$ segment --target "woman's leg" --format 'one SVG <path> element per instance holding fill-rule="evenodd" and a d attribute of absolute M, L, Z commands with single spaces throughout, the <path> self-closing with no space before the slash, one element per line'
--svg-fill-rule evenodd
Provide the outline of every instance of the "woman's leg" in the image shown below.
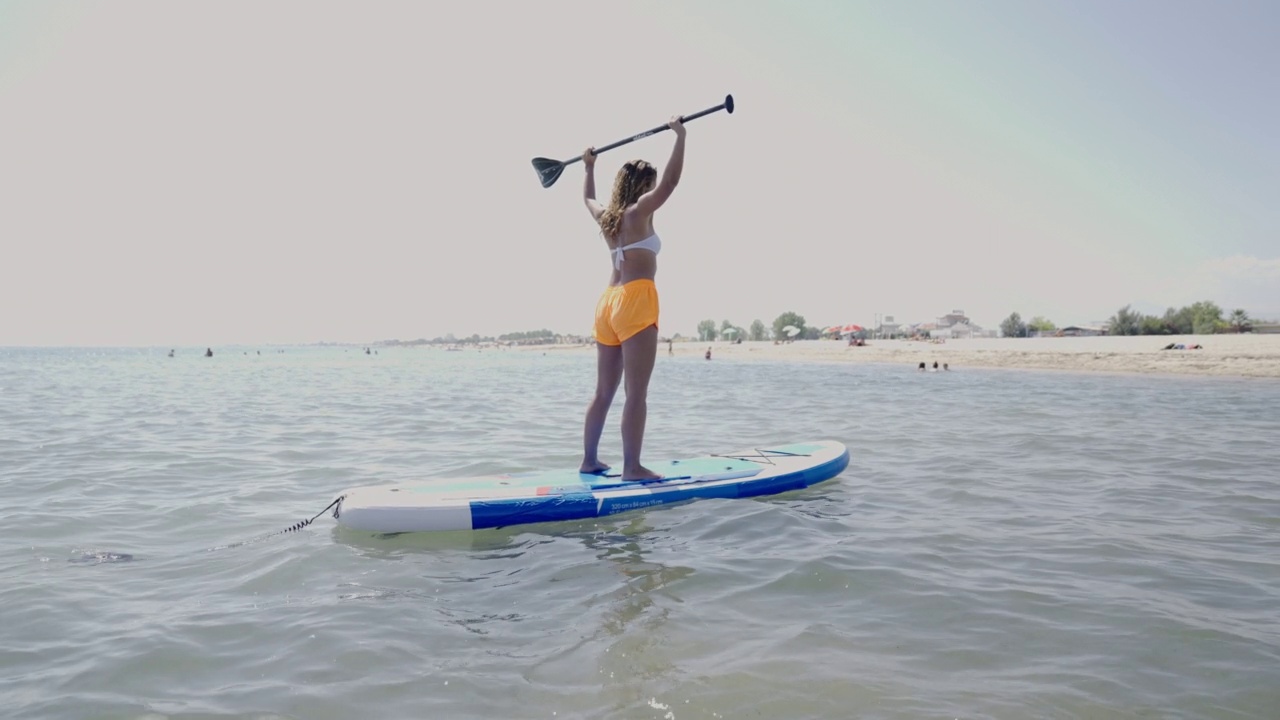
<path fill-rule="evenodd" d="M 620 383 L 623 373 L 623 352 L 621 346 L 611 346 L 597 343 L 597 384 L 595 392 L 586 412 L 584 427 L 584 456 L 579 472 L 595 473 L 608 470 L 609 466 L 598 459 L 598 446 L 607 414 Z"/>
<path fill-rule="evenodd" d="M 656 478 L 661 476 L 645 468 L 639 463 L 647 415 L 647 390 L 656 358 L 658 328 L 652 325 L 622 342 L 622 364 L 625 368 L 626 396 L 622 417 L 623 462 L 622 480 Z"/>

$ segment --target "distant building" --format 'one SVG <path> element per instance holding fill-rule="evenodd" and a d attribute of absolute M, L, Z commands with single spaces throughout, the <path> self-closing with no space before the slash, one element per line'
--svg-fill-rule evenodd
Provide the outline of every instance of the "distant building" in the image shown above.
<path fill-rule="evenodd" d="M 987 336 L 987 333 L 980 326 L 967 322 L 961 322 L 946 326 L 937 328 L 931 331 L 931 336 L 935 338 L 966 339 L 970 338 Z"/>
<path fill-rule="evenodd" d="M 894 316 L 885 315 L 881 323 L 876 329 L 876 336 L 883 338 L 892 338 L 905 334 L 901 323 L 896 322 Z"/>
<path fill-rule="evenodd" d="M 963 310 L 952 310 L 950 313 L 938 318 L 936 323 L 939 328 L 949 327 L 955 325 L 970 325 L 970 319 L 965 315 Z"/>

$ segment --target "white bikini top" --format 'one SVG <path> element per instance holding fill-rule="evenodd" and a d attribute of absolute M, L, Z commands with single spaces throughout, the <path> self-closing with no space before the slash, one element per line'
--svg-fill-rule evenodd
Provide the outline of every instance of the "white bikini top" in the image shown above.
<path fill-rule="evenodd" d="M 619 246 L 611 250 L 614 256 L 614 268 L 620 271 L 624 256 L 625 251 L 641 249 L 652 251 L 656 255 L 660 252 L 661 246 L 661 241 L 658 235 L 655 233 L 640 241 L 623 246 Z"/>

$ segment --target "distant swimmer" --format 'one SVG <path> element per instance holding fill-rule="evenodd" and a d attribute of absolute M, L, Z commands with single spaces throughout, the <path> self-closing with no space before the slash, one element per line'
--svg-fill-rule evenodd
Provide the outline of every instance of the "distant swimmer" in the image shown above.
<path fill-rule="evenodd" d="M 923 361 L 921 361 L 918 366 L 918 370 L 922 372 L 926 371 L 926 363 Z"/>
<path fill-rule="evenodd" d="M 707 360 L 711 360 L 712 354 L 711 348 L 709 347 L 706 352 L 705 355 L 705 359 Z"/>
<path fill-rule="evenodd" d="M 945 371 L 949 371 L 949 364 L 947 363 L 943 363 L 943 370 Z"/>
<path fill-rule="evenodd" d="M 939 369 L 939 365 L 937 361 L 934 361 L 932 365 L 932 370 L 936 371 Z"/>
<path fill-rule="evenodd" d="M 168 353 L 168 357 L 172 358 L 173 357 L 175 356 L 174 350 L 172 348 Z"/>
<path fill-rule="evenodd" d="M 213 355 L 211 348 L 207 348 L 206 350 L 205 357 L 212 357 Z"/>

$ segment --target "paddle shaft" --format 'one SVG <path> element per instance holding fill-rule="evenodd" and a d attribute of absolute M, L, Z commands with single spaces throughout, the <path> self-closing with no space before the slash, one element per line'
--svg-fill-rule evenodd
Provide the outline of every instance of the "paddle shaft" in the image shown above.
<path fill-rule="evenodd" d="M 670 129 L 668 125 L 664 124 L 626 139 L 618 141 L 594 150 L 594 154 L 598 156 L 601 153 Z M 681 124 L 690 121 L 724 109 L 732 107 L 732 99 L 729 95 L 724 103 L 680 118 Z M 568 165 L 582 160 L 584 156 L 580 155 L 571 159 L 563 161 L 563 165 Z"/>

